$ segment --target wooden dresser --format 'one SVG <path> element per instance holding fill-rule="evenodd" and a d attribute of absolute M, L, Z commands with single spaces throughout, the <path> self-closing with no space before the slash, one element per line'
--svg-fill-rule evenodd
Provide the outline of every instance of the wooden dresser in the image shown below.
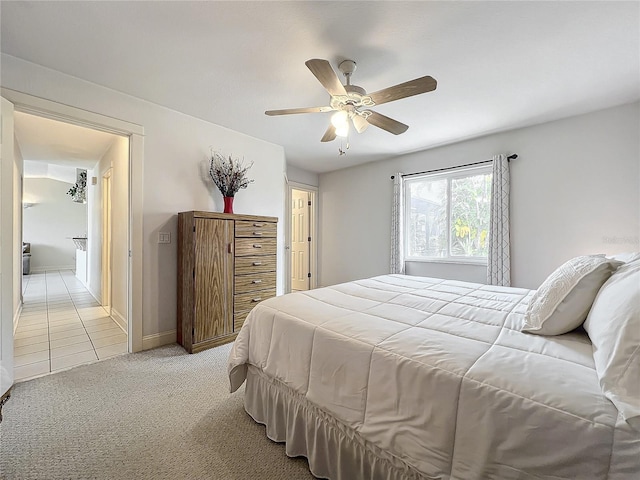
<path fill-rule="evenodd" d="M 178 311 L 177 340 L 188 352 L 192 353 L 233 341 L 251 309 L 259 302 L 276 295 L 277 217 L 269 217 L 196 211 L 178 213 Z"/>

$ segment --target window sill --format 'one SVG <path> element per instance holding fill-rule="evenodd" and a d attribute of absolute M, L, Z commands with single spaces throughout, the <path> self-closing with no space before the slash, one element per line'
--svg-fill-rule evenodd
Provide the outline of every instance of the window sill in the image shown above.
<path fill-rule="evenodd" d="M 463 259 L 441 258 L 443 259 L 435 258 L 406 258 L 404 262 L 427 263 L 450 264 L 468 265 L 483 266 L 487 267 L 487 260 L 483 259 Z"/>

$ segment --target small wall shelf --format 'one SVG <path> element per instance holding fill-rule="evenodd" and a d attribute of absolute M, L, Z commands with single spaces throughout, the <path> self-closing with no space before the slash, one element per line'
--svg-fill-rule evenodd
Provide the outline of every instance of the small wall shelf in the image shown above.
<path fill-rule="evenodd" d="M 73 237 L 73 240 L 75 245 L 77 249 L 82 251 L 86 251 L 87 243 L 87 238 L 85 237 Z"/>

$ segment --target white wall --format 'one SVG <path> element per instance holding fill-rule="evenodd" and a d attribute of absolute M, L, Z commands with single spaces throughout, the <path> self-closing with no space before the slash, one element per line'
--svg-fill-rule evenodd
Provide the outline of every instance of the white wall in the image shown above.
<path fill-rule="evenodd" d="M 487 269 L 486 265 L 469 264 L 436 262 L 424 263 L 416 262 L 407 262 L 405 266 L 405 274 L 412 275 L 424 276 L 454 280 L 461 280 L 478 283 L 486 283 L 487 273 Z"/>
<path fill-rule="evenodd" d="M 128 174 L 128 160 L 129 140 L 123 137 L 118 137 L 106 153 L 101 161 L 106 167 L 102 172 L 111 167 L 112 169 L 111 190 L 112 238 L 112 294 L 111 305 L 120 319 L 127 321 L 127 288 L 128 248 L 128 236 L 127 227 L 129 195 L 128 190 L 129 181 Z"/>
<path fill-rule="evenodd" d="M 392 187 L 390 176 L 399 171 L 407 173 L 469 163 L 489 159 L 496 153 L 517 153 L 520 157 L 511 163 L 512 193 L 511 197 L 512 285 L 536 289 L 547 275 L 563 262 L 576 255 L 592 253 L 615 253 L 640 249 L 640 104 L 637 102 L 579 116 L 475 139 L 361 166 L 320 175 L 320 284 L 325 285 L 389 272 L 390 226 Z M 464 267 L 441 264 L 414 263 L 408 266 L 408 273 L 473 281 L 485 279 L 485 267 Z"/>
<path fill-rule="evenodd" d="M 294 182 L 317 187 L 319 183 L 319 176 L 316 172 L 311 172 L 307 170 L 287 164 L 286 168 L 287 173 L 287 177 L 290 182 Z"/>
<path fill-rule="evenodd" d="M 234 212 L 278 217 L 278 270 L 277 291 L 282 294 L 284 287 L 284 231 L 283 227 L 285 187 L 284 179 L 285 163 L 283 148 L 175 111 L 3 54 L 1 84 L 8 88 L 143 126 L 145 131 L 144 143 L 143 256 L 143 335 L 147 336 L 175 330 L 176 326 L 177 290 L 177 212 L 195 210 L 223 211 L 223 198 L 207 179 L 209 147 L 255 162 L 248 175 L 256 181 L 245 190 L 240 191 L 234 199 Z M 157 245 L 159 231 L 171 233 L 172 243 Z"/>
<path fill-rule="evenodd" d="M 66 194 L 73 184 L 45 178 L 24 178 L 24 198 L 35 205 L 24 210 L 24 221 L 23 233 L 24 241 L 31 243 L 31 271 L 35 272 L 55 269 L 75 269 L 75 261 L 76 247 L 71 237 L 84 235 L 87 231 L 87 205 L 73 202 L 71 196 Z"/>
<path fill-rule="evenodd" d="M 129 150 L 129 140 L 125 137 L 117 136 L 92 171 L 88 172 L 89 237 L 88 243 L 89 289 L 101 302 L 102 264 L 102 177 L 111 167 L 112 197 L 111 207 L 112 219 L 112 296 L 110 305 L 121 321 L 127 322 L 127 288 L 128 248 L 127 231 L 129 194 L 128 190 L 129 174 L 128 170 Z M 96 177 L 96 185 L 92 185 L 91 177 Z"/>
<path fill-rule="evenodd" d="M 13 190 L 16 196 L 13 203 L 13 250 L 21 253 L 14 256 L 14 262 L 13 269 L 14 273 L 13 296 L 13 304 L 14 312 L 18 312 L 21 307 L 22 301 L 22 236 L 23 234 L 22 229 L 23 215 L 22 194 L 23 188 L 22 184 L 23 170 L 23 159 L 20 147 L 14 135 L 14 152 L 13 185 Z M 16 315 L 14 321 L 17 325 L 18 316 Z"/>
<path fill-rule="evenodd" d="M 102 239 L 101 182 L 100 161 L 93 169 L 87 171 L 87 186 L 86 190 L 88 215 L 87 236 L 87 280 L 86 287 L 95 298 L 102 303 L 101 295 L 102 271 Z M 96 177 L 97 181 L 96 185 L 92 185 L 92 177 Z"/>

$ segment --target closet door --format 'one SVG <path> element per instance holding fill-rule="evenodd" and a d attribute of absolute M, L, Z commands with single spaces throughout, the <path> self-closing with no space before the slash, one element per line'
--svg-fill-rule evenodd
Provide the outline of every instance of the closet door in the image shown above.
<path fill-rule="evenodd" d="M 234 220 L 195 218 L 195 312 L 193 338 L 194 344 L 233 332 L 233 255 L 232 246 L 234 239 Z"/>

